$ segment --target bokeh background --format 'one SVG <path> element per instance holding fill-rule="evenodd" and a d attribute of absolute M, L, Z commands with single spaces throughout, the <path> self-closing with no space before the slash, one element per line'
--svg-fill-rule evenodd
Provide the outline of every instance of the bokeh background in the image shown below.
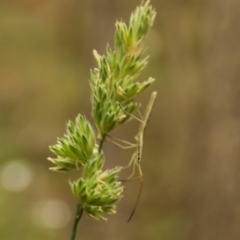
<path fill-rule="evenodd" d="M 134 181 L 127 184 L 125 196 L 118 205 L 118 213 L 110 217 L 107 223 L 97 222 L 84 216 L 80 223 L 77 239 L 86 239 L 125 240 L 129 239 L 148 240 L 214 240 L 240 240 L 240 4 L 238 0 L 151 0 L 158 13 L 155 24 L 147 40 L 148 52 L 151 56 L 150 63 L 139 79 L 145 80 L 149 75 L 157 79 L 151 88 L 139 97 L 145 105 L 153 89 L 158 91 L 158 98 L 145 137 L 142 167 L 144 174 L 144 188 L 139 205 L 134 217 L 130 223 L 125 223 L 135 202 L 140 182 Z M 0 239 L 7 240 L 36 240 L 69 239 L 75 203 L 68 184 L 68 180 L 78 178 L 76 173 L 64 174 L 52 173 L 47 169 L 52 165 L 45 159 L 51 155 L 48 146 L 56 142 L 57 136 L 61 137 L 65 131 L 66 122 L 75 118 L 78 113 L 84 114 L 91 120 L 90 90 L 88 81 L 89 77 L 89 69 L 95 66 L 92 54 L 93 48 L 103 54 L 107 42 L 113 44 L 114 24 L 117 18 L 128 21 L 130 13 L 141 2 L 137 0 L 112 1 L 108 0 L 41 0 L 0 0 L 0 213 Z M 110 143 L 106 143 L 104 147 L 107 157 L 106 168 L 127 163 L 132 152 L 123 151 Z M 133 121 L 112 134 L 130 140 L 138 124 Z"/>

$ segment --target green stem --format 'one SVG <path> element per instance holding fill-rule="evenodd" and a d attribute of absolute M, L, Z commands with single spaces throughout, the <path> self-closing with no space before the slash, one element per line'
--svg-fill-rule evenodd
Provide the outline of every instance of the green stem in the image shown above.
<path fill-rule="evenodd" d="M 106 137 L 106 134 L 102 135 L 102 136 L 101 140 L 99 144 L 98 152 L 99 154 L 101 150 Z"/>
<path fill-rule="evenodd" d="M 78 203 L 77 202 L 76 209 L 75 217 L 72 229 L 71 236 L 70 240 L 74 240 L 76 235 L 77 230 L 77 226 L 79 221 L 81 218 L 83 213 L 83 209 L 82 209 L 80 204 Z"/>
<path fill-rule="evenodd" d="M 79 222 L 81 218 L 83 213 L 83 209 L 79 203 L 77 203 L 76 207 L 76 211 L 74 220 L 72 229 L 71 236 L 70 240 L 75 240 L 75 238 L 77 231 L 77 227 Z M 101 150 L 106 137 L 106 134 L 104 134 L 101 139 L 99 145 L 98 152 L 100 153 Z"/>

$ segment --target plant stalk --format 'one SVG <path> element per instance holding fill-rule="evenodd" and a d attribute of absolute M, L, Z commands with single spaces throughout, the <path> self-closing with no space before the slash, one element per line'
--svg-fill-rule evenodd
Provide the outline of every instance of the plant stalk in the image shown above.
<path fill-rule="evenodd" d="M 76 235 L 77 229 L 77 227 L 78 223 L 82 216 L 83 212 L 83 210 L 80 204 L 78 203 L 77 202 L 76 209 L 75 217 L 72 229 L 71 236 L 70 240 L 74 240 Z"/>

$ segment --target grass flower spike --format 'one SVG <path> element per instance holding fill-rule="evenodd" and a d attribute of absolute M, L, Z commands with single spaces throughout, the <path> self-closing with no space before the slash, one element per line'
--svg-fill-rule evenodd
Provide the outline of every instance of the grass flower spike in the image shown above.
<path fill-rule="evenodd" d="M 100 220 L 108 220 L 101 215 L 104 213 L 112 214 L 116 213 L 116 207 L 115 203 L 122 198 L 123 187 L 118 180 L 118 175 L 121 168 L 119 167 L 110 170 L 102 171 L 103 158 L 101 154 L 97 159 L 89 160 L 86 165 L 84 170 L 83 177 L 76 181 L 70 183 L 73 194 L 81 205 L 84 210 L 86 214 L 95 219 Z"/>
<path fill-rule="evenodd" d="M 93 94 L 92 101 L 92 113 L 94 120 L 99 132 L 98 137 L 108 133 L 118 126 L 124 123 L 129 117 L 129 115 L 124 115 L 119 109 L 119 103 L 121 104 L 122 108 L 130 114 L 132 114 L 139 108 L 140 104 L 132 101 L 136 95 L 148 88 L 154 81 L 154 79 L 150 77 L 147 81 L 137 83 L 136 78 L 148 63 L 147 57 L 143 57 L 143 50 L 144 52 L 143 42 L 155 19 L 156 13 L 148 1 L 139 7 L 132 13 L 128 27 L 124 22 L 120 21 L 116 22 L 115 42 L 114 49 L 111 49 L 109 45 L 107 46 L 106 55 L 99 55 L 95 49 L 93 52 L 98 67 L 91 71 L 91 86 Z"/>
<path fill-rule="evenodd" d="M 49 158 L 47 159 L 56 165 L 56 166 L 49 169 L 56 171 L 66 171 L 76 169 L 74 170 L 79 170 L 79 168 L 85 165 L 87 161 L 94 157 L 96 145 L 96 139 L 94 131 L 90 123 L 86 119 L 86 118 L 79 114 L 76 119 L 75 124 L 73 122 L 69 121 L 67 125 L 67 131 L 66 135 L 62 138 L 58 138 L 57 143 L 49 148 L 58 157 L 54 158 Z"/>
<path fill-rule="evenodd" d="M 72 192 L 77 202 L 77 207 L 70 240 L 74 240 L 76 235 L 78 222 L 81 218 L 83 212 L 90 217 L 97 220 L 106 220 L 105 214 L 112 214 L 116 213 L 116 203 L 123 197 L 123 181 L 119 181 L 119 174 L 125 167 L 115 167 L 111 169 L 104 169 L 104 163 L 106 160 L 102 147 L 106 138 L 111 139 L 109 133 L 113 130 L 122 125 L 130 118 L 135 118 L 134 114 L 142 104 L 136 101 L 136 96 L 148 88 L 155 81 L 151 76 L 148 80 L 141 82 L 137 81 L 137 77 L 146 66 L 149 58 L 143 55 L 145 49 L 143 45 L 144 40 L 154 21 L 156 13 L 148 1 L 139 6 L 131 15 L 130 20 L 128 25 L 121 21 L 117 21 L 113 49 L 107 44 L 106 55 L 100 55 L 95 49 L 93 52 L 97 67 L 90 71 L 91 100 L 92 104 L 92 116 L 96 127 L 96 131 L 85 117 L 79 114 L 74 122 L 68 121 L 66 133 L 62 138 L 58 138 L 56 144 L 50 147 L 51 152 L 56 155 L 47 159 L 55 165 L 49 169 L 54 171 L 61 172 L 72 170 L 78 170 L 79 175 L 78 179 L 69 181 Z M 157 93 L 153 92 L 145 114 L 138 133 L 135 138 L 137 143 L 129 145 L 136 149 L 129 166 L 137 167 L 139 173 L 143 173 L 140 166 L 143 143 L 143 133 L 148 121 Z M 118 140 L 122 143 L 126 143 L 126 140 Z M 139 176 L 142 182 L 142 174 Z M 112 140 L 113 143 L 117 141 Z"/>

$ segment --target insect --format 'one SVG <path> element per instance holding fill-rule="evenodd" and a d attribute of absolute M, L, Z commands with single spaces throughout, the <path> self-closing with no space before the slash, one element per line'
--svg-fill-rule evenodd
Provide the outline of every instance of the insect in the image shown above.
<path fill-rule="evenodd" d="M 137 167 L 138 171 L 139 177 L 135 177 L 140 179 L 141 183 L 139 191 L 135 205 L 131 214 L 129 218 L 128 217 L 128 222 L 131 220 L 134 214 L 138 204 L 141 194 L 143 186 L 143 175 L 141 167 L 142 154 L 143 148 L 144 133 L 148 123 L 153 107 L 157 94 L 157 92 L 153 92 L 148 103 L 146 110 L 142 118 L 143 119 L 140 119 L 128 113 L 132 118 L 136 119 L 141 122 L 140 123 L 138 131 L 136 136 L 135 137 L 136 143 L 131 143 L 124 140 L 118 139 L 116 139 L 116 140 L 125 144 L 127 145 L 123 146 L 119 143 L 115 141 L 111 141 L 121 147 L 125 149 L 133 148 L 136 147 L 136 151 L 133 154 L 130 160 L 128 165 L 124 168 L 128 168 L 132 166 L 132 171 L 131 175 L 124 181 L 132 180 L 135 173 Z M 125 112 L 125 110 L 120 106 L 123 111 Z"/>

